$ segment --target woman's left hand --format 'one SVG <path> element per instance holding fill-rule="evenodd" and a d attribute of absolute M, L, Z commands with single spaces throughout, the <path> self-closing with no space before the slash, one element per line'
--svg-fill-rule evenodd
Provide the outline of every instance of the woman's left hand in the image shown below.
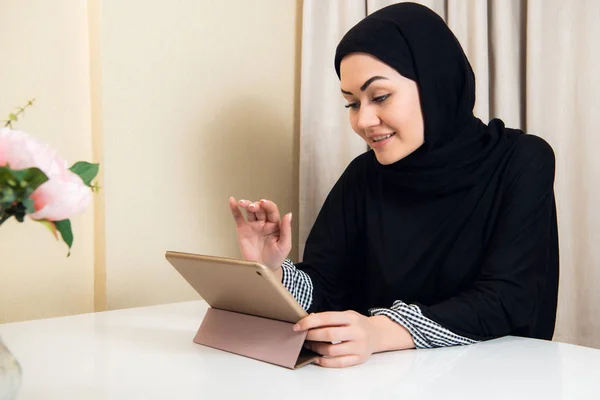
<path fill-rule="evenodd" d="M 406 348 L 415 347 L 412 338 L 405 328 L 384 316 L 367 317 L 354 311 L 345 311 L 343 312 L 326 312 L 309 315 L 297 323 L 294 329 L 298 331 L 308 331 L 305 347 L 324 356 L 316 360 L 317 365 L 325 367 L 340 368 L 363 363 L 374 353 L 382 351 Z"/>

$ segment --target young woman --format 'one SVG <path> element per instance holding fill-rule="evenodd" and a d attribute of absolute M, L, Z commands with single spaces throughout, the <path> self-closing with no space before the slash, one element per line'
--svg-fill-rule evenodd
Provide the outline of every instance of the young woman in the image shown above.
<path fill-rule="evenodd" d="M 507 335 L 551 339 L 554 331 L 558 284 L 558 239 L 554 195 L 554 155 L 550 146 L 538 137 L 505 127 L 497 118 L 485 124 L 473 115 L 476 88 L 472 69 L 456 37 L 433 11 L 420 5 L 403 3 L 383 8 L 358 23 L 344 37 L 336 49 L 335 64 L 353 130 L 372 148 L 352 161 L 329 194 L 307 239 L 303 262 L 294 265 L 287 257 L 291 249 L 291 213 L 281 218 L 276 205 L 267 199 L 256 202 L 230 200 L 230 208 L 235 220 L 242 257 L 268 265 L 304 308 L 312 314 L 298 323 L 295 329 L 308 331 L 308 347 L 324 356 L 317 363 L 327 367 L 342 367 L 364 362 L 373 352 L 470 344 Z M 247 220 L 243 217 L 240 208 L 247 210 Z"/>

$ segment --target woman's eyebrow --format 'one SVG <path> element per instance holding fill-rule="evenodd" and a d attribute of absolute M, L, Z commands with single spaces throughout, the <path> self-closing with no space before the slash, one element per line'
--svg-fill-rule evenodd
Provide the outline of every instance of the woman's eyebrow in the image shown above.
<path fill-rule="evenodd" d="M 381 76 L 374 76 L 365 81 L 365 82 L 360 88 L 360 90 L 364 92 L 368 87 L 371 83 L 377 80 L 388 80 L 388 78 Z M 352 92 L 346 91 L 344 89 L 340 89 L 343 94 L 349 95 L 353 95 Z"/>

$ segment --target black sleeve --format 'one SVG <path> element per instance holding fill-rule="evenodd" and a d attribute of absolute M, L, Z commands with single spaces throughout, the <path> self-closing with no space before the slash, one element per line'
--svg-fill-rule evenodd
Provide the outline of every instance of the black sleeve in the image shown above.
<path fill-rule="evenodd" d="M 360 156 L 349 165 L 328 195 L 319 213 L 307 239 L 302 262 L 295 265 L 298 269 L 308 274 L 314 287 L 312 302 L 308 312 L 339 311 L 349 308 L 347 300 L 354 286 L 353 282 L 356 264 L 355 253 L 359 229 L 360 201 L 359 197 L 361 169 L 358 164 Z"/>
<path fill-rule="evenodd" d="M 545 298 L 554 296 L 553 290 L 558 277 L 558 249 L 552 245 L 557 240 L 555 207 L 553 190 L 555 167 L 554 155 L 550 146 L 540 138 L 527 135 L 522 140 L 512 159 L 507 171 L 500 213 L 479 274 L 474 283 L 468 290 L 440 303 L 429 306 L 419 305 L 424 315 L 456 333 L 477 340 L 484 340 L 528 330 L 535 323 Z"/>

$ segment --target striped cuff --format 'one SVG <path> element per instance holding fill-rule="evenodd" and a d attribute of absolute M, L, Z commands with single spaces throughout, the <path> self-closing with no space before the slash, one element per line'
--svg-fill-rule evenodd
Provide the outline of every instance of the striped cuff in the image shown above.
<path fill-rule="evenodd" d="M 285 259 L 282 265 L 283 278 L 282 283 L 284 286 L 300 304 L 304 310 L 308 310 L 312 304 L 313 294 L 313 286 L 311 278 L 304 272 L 297 269 L 292 261 L 288 259 Z"/>
<path fill-rule="evenodd" d="M 372 316 L 379 315 L 384 315 L 403 326 L 409 331 L 417 348 L 426 348 L 445 347 L 478 343 L 471 339 L 458 335 L 443 327 L 434 321 L 422 315 L 420 308 L 415 305 L 409 305 L 399 300 L 394 302 L 391 308 L 375 308 L 368 310 Z"/>

